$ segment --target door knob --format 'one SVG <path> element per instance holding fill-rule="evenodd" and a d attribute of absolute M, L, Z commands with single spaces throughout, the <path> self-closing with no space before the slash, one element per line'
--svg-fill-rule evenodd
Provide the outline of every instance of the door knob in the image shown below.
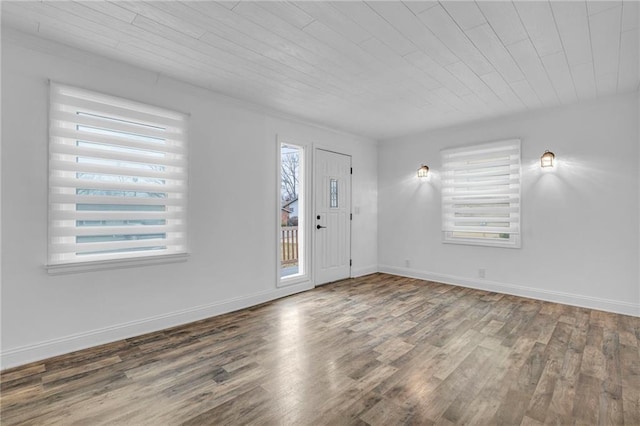
<path fill-rule="evenodd" d="M 318 225 L 317 224 L 316 229 L 318 229 L 318 230 L 322 228 L 327 228 L 324 226 Z"/>

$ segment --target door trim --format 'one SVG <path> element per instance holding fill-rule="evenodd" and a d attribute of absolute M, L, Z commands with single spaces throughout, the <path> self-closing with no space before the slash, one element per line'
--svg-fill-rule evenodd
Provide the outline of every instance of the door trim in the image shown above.
<path fill-rule="evenodd" d="M 313 179 L 313 144 L 293 137 L 284 137 L 276 134 L 275 147 L 276 154 L 275 181 L 275 199 L 277 200 L 275 208 L 275 243 L 276 247 L 274 263 L 276 266 L 275 277 L 276 275 L 276 288 L 280 288 L 307 283 L 311 285 L 314 285 L 313 266 L 313 234 L 311 230 L 313 209 L 312 191 Z M 301 173 L 303 177 L 303 189 L 304 193 L 302 206 L 304 241 L 302 249 L 303 249 L 305 258 L 305 266 L 303 274 L 287 278 L 282 279 L 281 274 L 281 247 L 280 243 L 281 221 L 281 208 L 280 204 L 281 192 L 281 144 L 288 144 L 301 147 L 303 150 L 303 163 L 301 169 Z"/>

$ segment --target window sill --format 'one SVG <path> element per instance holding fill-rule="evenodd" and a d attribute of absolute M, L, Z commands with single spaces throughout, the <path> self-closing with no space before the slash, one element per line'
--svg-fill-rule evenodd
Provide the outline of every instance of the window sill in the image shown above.
<path fill-rule="evenodd" d="M 153 265 L 182 262 L 187 261 L 189 254 L 185 253 L 183 254 L 176 254 L 126 259 L 108 260 L 90 262 L 72 263 L 56 265 L 45 265 L 48 274 L 53 275 L 69 274 L 95 271 L 119 269 Z"/>
<path fill-rule="evenodd" d="M 303 283 L 309 281 L 307 274 L 304 274 L 298 275 L 297 274 L 292 276 L 283 278 L 281 276 L 277 285 L 278 288 L 286 287 Z"/>
<path fill-rule="evenodd" d="M 441 242 L 447 244 L 466 245 L 502 248 L 520 249 L 521 247 L 520 241 L 509 243 L 500 242 L 489 240 L 477 240 L 455 239 L 445 239 Z"/>

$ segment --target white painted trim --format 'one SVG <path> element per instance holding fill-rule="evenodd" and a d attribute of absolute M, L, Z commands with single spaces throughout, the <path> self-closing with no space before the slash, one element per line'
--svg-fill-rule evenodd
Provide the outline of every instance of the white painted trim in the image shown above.
<path fill-rule="evenodd" d="M 276 211 L 276 216 L 274 226 L 275 232 L 276 255 L 274 262 L 276 265 L 276 287 L 282 287 L 281 264 L 281 246 L 280 241 L 282 217 L 281 194 L 281 143 L 280 138 L 277 134 L 275 138 L 276 150 L 276 155 L 275 162 L 276 166 L 275 187 Z"/>
<path fill-rule="evenodd" d="M 637 94 L 637 106 L 638 110 L 637 113 L 638 119 L 637 126 L 637 130 L 638 148 L 638 187 L 638 211 L 640 211 L 640 86 L 639 84 Z M 640 305 L 640 224 L 639 222 L 638 231 L 638 281 L 637 285 L 638 293 L 638 302 Z M 640 8 L 638 8 L 638 16 L 640 19 Z"/>
<path fill-rule="evenodd" d="M 353 267 L 351 271 L 351 277 L 354 278 L 361 277 L 367 275 L 368 275 L 379 272 L 378 270 L 378 266 L 376 265 L 371 265 L 357 268 Z"/>
<path fill-rule="evenodd" d="M 312 165 L 313 144 L 305 141 L 296 141 L 292 138 L 276 134 L 276 224 L 275 228 L 276 232 L 276 287 L 286 287 L 313 281 L 312 243 L 311 238 L 313 234 L 312 227 L 312 209 L 311 190 L 313 172 Z M 281 246 L 280 242 L 281 222 L 281 154 L 282 144 L 297 146 L 302 149 L 302 159 L 299 172 L 302 176 L 303 183 L 302 190 L 299 194 L 299 203 L 300 208 L 298 229 L 302 229 L 302 243 L 299 248 L 303 261 L 303 273 L 287 277 L 281 277 Z"/>
<path fill-rule="evenodd" d="M 170 263 L 183 262 L 188 260 L 189 253 L 180 253 L 182 254 L 161 255 L 109 260 L 86 262 L 71 263 L 55 265 L 44 265 L 49 275 L 55 275 L 96 271 L 145 266 Z"/>
<path fill-rule="evenodd" d="M 278 288 L 291 286 L 296 285 L 304 285 L 306 284 L 313 285 L 312 281 L 310 280 L 308 275 L 304 274 L 300 275 L 292 275 L 282 278 L 280 278 L 277 286 Z M 279 271 L 278 276 L 280 277 Z"/>
<path fill-rule="evenodd" d="M 0 354 L 0 369 L 3 370 L 63 354 L 149 333 L 235 311 L 308 290 L 313 289 L 312 282 L 299 285 L 259 292 L 251 295 L 208 304 L 107 327 L 23 346 L 4 350 Z"/>
<path fill-rule="evenodd" d="M 575 306 L 640 317 L 640 304 L 626 302 L 548 290 L 544 290 L 530 287 L 485 280 L 479 280 L 456 276 L 385 265 L 379 265 L 379 272 L 408 277 L 465 287 L 535 299 Z"/>

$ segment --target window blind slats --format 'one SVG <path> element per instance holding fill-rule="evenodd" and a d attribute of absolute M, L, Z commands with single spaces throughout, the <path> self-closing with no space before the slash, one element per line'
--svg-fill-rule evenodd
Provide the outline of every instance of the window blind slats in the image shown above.
<path fill-rule="evenodd" d="M 103 102 L 98 102 L 87 99 L 66 95 L 68 94 L 59 93 L 53 98 L 58 105 L 64 105 L 79 110 L 88 112 L 97 115 L 104 115 L 125 120 L 129 120 L 133 119 L 149 126 L 166 127 L 176 130 L 184 127 L 184 118 L 177 116 L 173 118 L 169 117 L 163 117 L 156 114 L 137 111 L 131 108 L 125 108 L 116 105 Z"/>
<path fill-rule="evenodd" d="M 106 181 L 97 179 L 71 177 L 69 178 L 54 176 L 50 176 L 50 185 L 60 188 L 79 189 L 92 189 L 90 190 L 100 189 L 116 191 L 150 192 L 157 193 L 168 193 L 175 192 L 180 193 L 184 189 L 182 185 L 172 185 L 160 182 L 156 183 L 147 183 Z"/>
<path fill-rule="evenodd" d="M 446 173 L 454 171 L 457 173 L 469 171 L 489 171 L 493 168 L 498 168 L 511 169 L 519 166 L 519 159 L 511 158 L 506 160 L 501 159 L 497 159 L 493 161 L 488 161 L 483 163 L 459 162 L 451 162 L 446 164 L 443 168 L 443 172 Z"/>
<path fill-rule="evenodd" d="M 469 224 L 474 224 L 479 222 L 490 223 L 508 223 L 515 222 L 519 221 L 519 217 L 515 216 L 511 216 L 507 217 L 494 215 L 494 216 L 457 216 L 453 219 L 453 223 L 462 225 Z"/>
<path fill-rule="evenodd" d="M 471 226 L 462 226 L 455 224 L 450 225 L 446 226 L 445 225 L 444 230 L 448 232 L 453 232 L 466 233 L 470 232 L 474 233 L 491 234 L 489 233 L 498 234 L 514 234 L 514 235 L 519 233 L 519 228 L 515 227 L 499 227 L 483 226 L 481 230 L 477 229 L 477 227 Z"/>
<path fill-rule="evenodd" d="M 514 145 L 511 147 L 505 147 L 504 143 L 514 141 L 520 142 L 516 139 L 506 141 L 500 141 L 480 144 L 476 145 L 464 146 L 446 149 L 441 151 L 442 158 L 471 155 L 481 155 L 485 153 L 515 151 L 517 156 L 519 156 L 519 152 L 518 147 Z"/>
<path fill-rule="evenodd" d="M 519 200 L 519 194 L 513 194 L 500 196 L 488 195 L 454 196 L 456 195 L 448 196 L 443 194 L 443 201 L 447 200 L 454 204 L 460 205 L 461 204 L 495 204 L 510 203 Z"/>
<path fill-rule="evenodd" d="M 464 206 L 454 208 L 452 207 L 443 208 L 443 213 L 452 213 L 460 215 L 469 215 L 474 214 L 478 215 L 491 214 L 495 214 L 518 213 L 519 209 L 516 207 L 507 206 L 505 207 L 501 206 L 487 207 L 475 207 L 471 208 Z"/>
<path fill-rule="evenodd" d="M 96 145 L 113 145 L 122 146 L 123 144 L 128 148 L 139 148 L 140 150 L 165 152 L 178 154 L 184 151 L 182 144 L 174 143 L 166 143 L 161 145 L 156 142 L 147 141 L 125 137 L 120 137 L 116 135 L 105 135 L 74 129 L 58 127 L 51 133 L 58 137 L 64 139 L 63 142 L 72 145 L 76 145 L 76 141 L 80 140 L 86 142 Z"/>
<path fill-rule="evenodd" d="M 172 198 L 171 195 L 167 198 L 157 198 L 146 196 L 115 196 L 81 195 L 66 193 L 57 193 L 52 191 L 60 191 L 60 188 L 52 188 L 49 197 L 51 207 L 51 211 L 59 209 L 60 205 L 66 206 L 71 205 L 75 207 L 76 204 L 101 204 L 113 206 L 114 205 L 138 205 L 171 206 L 183 206 L 187 202 L 181 198 Z"/>
<path fill-rule="evenodd" d="M 86 256 L 93 252 L 114 251 L 116 250 L 162 247 L 166 246 L 168 242 L 166 238 L 151 238 L 149 239 L 144 239 L 121 241 L 95 242 L 81 243 L 53 243 L 52 246 L 56 248 L 58 252 L 65 253 L 74 253 L 77 255 L 84 255 Z M 174 244 L 180 245 L 185 242 L 181 239 L 174 239 L 170 242 Z"/>
<path fill-rule="evenodd" d="M 186 253 L 186 204 L 187 198 L 186 119 L 183 114 L 52 82 L 51 89 L 49 164 L 49 264 L 54 265 Z"/>
<path fill-rule="evenodd" d="M 52 102 L 56 107 L 58 104 L 67 105 L 72 105 L 76 102 L 72 99 L 86 100 L 109 106 L 116 106 L 128 110 L 127 117 L 134 121 L 139 121 L 144 122 L 144 115 L 151 114 L 158 120 L 166 119 L 185 122 L 186 118 L 184 114 L 163 108 L 157 107 L 142 103 L 100 93 L 54 82 L 51 82 L 51 96 Z M 63 96 L 68 97 L 68 103 L 62 100 L 57 100 Z"/>
<path fill-rule="evenodd" d="M 444 242 L 510 247 L 520 247 L 520 140 L 510 140 L 441 151 L 443 168 L 442 179 L 442 227 Z"/>
<path fill-rule="evenodd" d="M 99 130 L 120 133 L 120 138 L 140 139 L 141 138 L 154 139 L 161 143 L 168 139 L 175 139 L 180 140 L 181 134 L 145 125 L 138 125 L 123 121 L 115 118 L 111 120 L 96 117 L 92 115 L 84 115 L 79 113 L 62 110 L 51 110 L 50 115 L 54 131 L 59 126 L 63 128 L 71 125 L 79 130 L 83 130 L 88 133 L 95 132 Z"/>
<path fill-rule="evenodd" d="M 76 236 L 93 236 L 97 237 L 102 236 L 130 235 L 133 225 L 128 226 L 97 226 L 53 227 L 51 235 L 53 237 Z M 136 228 L 136 232 L 143 232 L 146 234 L 159 234 L 171 232 L 183 232 L 185 227 L 180 225 L 160 226 L 147 225 Z"/>
<path fill-rule="evenodd" d="M 183 216 L 181 211 L 88 211 L 66 210 L 53 210 L 50 214 L 51 219 L 56 221 L 60 220 L 99 221 L 132 220 L 146 220 L 179 219 Z"/>
<path fill-rule="evenodd" d="M 505 166 L 501 168 L 485 169 L 478 171 L 463 171 L 457 170 L 454 175 L 458 178 L 488 178 L 495 177 L 510 176 L 511 173 L 510 168 Z"/>
<path fill-rule="evenodd" d="M 450 163 L 458 163 L 465 162 L 478 163 L 482 162 L 502 160 L 502 161 L 512 159 L 518 157 L 518 152 L 516 148 L 503 150 L 497 148 L 490 150 L 478 150 L 466 152 L 460 152 L 456 154 L 444 154 L 443 159 Z"/>
<path fill-rule="evenodd" d="M 117 176 L 127 176 L 177 180 L 182 181 L 186 180 L 186 175 L 183 171 L 177 172 L 169 172 L 161 170 L 157 171 L 150 168 L 132 167 L 120 163 L 116 166 L 107 166 L 90 163 L 80 163 L 76 161 L 71 161 L 51 160 L 49 164 L 57 170 L 81 173 L 86 173 L 105 174 Z"/>
<path fill-rule="evenodd" d="M 55 154 L 74 155 L 79 157 L 100 158 L 110 160 L 115 160 L 162 166 L 186 167 L 186 159 L 167 156 L 155 156 L 150 152 L 140 151 L 133 153 L 122 151 L 92 148 L 88 147 L 83 147 L 75 145 L 68 145 L 54 140 L 50 145 L 50 154 Z"/>
<path fill-rule="evenodd" d="M 489 195 L 493 196 L 497 196 L 507 194 L 519 194 L 519 188 L 514 188 L 512 184 L 508 187 L 504 188 L 501 186 L 496 186 L 493 188 L 483 187 L 475 189 L 463 190 L 458 190 L 450 194 L 446 194 L 445 197 L 449 196 L 453 197 L 457 197 L 459 200 L 463 197 L 485 196 Z"/>
<path fill-rule="evenodd" d="M 512 178 L 509 176 L 502 176 L 499 178 L 490 177 L 492 178 L 483 177 L 459 179 L 457 178 L 451 187 L 455 192 L 459 188 L 492 187 L 496 185 L 516 185 L 520 183 L 520 180 L 516 178 Z"/>

